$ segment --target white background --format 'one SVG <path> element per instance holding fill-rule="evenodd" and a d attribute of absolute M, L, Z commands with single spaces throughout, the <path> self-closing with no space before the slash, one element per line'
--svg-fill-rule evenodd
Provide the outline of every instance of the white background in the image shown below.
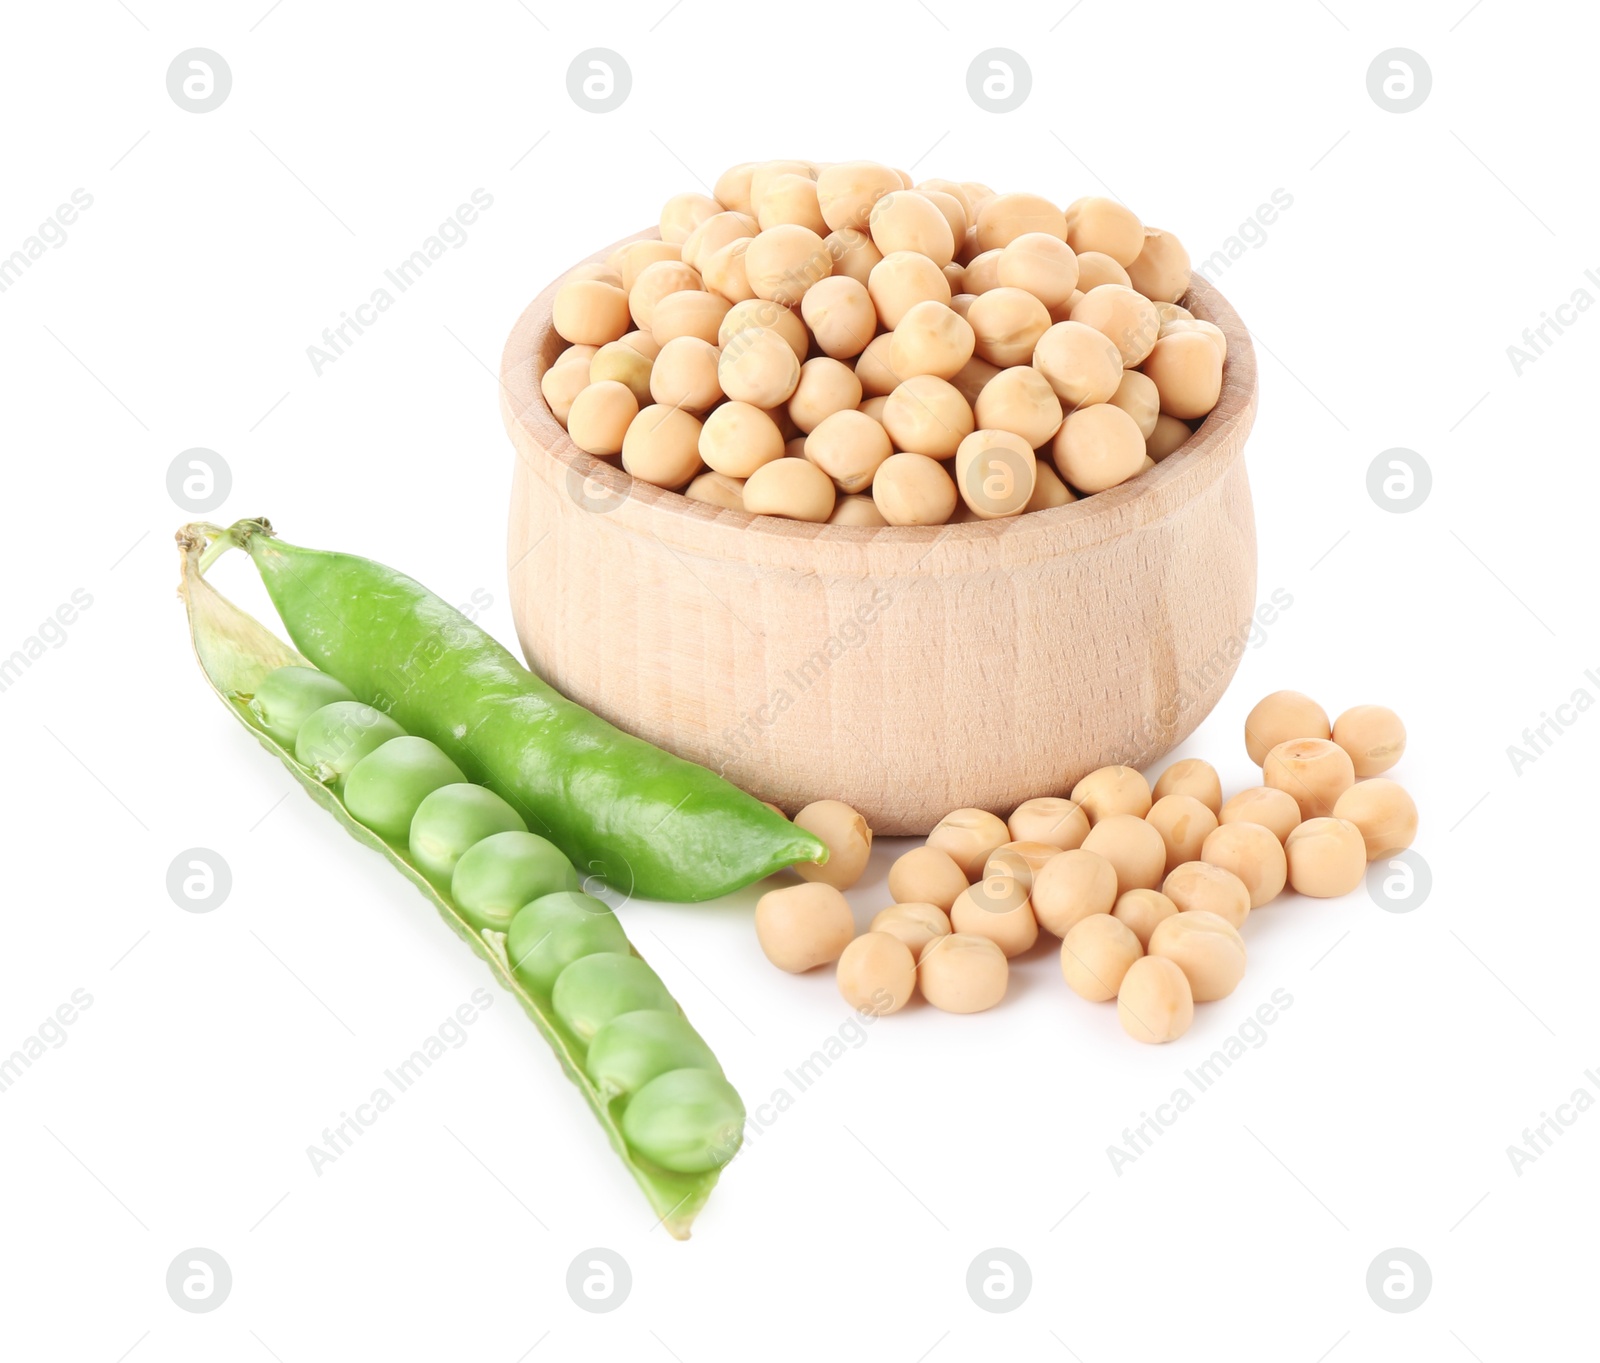
<path fill-rule="evenodd" d="M 1505 349 L 1600 267 L 1592 152 L 1595 19 L 1578 6 L 1293 0 L 1224 6 L 919 2 L 795 7 L 685 0 L 584 11 L 537 0 L 426 7 L 97 3 L 10 8 L 0 70 L 7 147 L 0 255 L 17 248 L 80 186 L 94 204 L 0 299 L 7 489 L 0 655 L 20 646 L 78 588 L 93 604 L 1 698 L 11 879 L 0 930 L 0 1055 L 82 988 L 94 1003 L 0 1100 L 7 1192 L 0 1260 L 8 1356 L 33 1359 L 680 1359 L 782 1358 L 1151 1360 L 1171 1357 L 1504 1360 L 1568 1356 L 1592 1331 L 1590 1228 L 1600 1116 L 1588 1112 L 1518 1177 L 1505 1151 L 1600 1066 L 1593 988 L 1599 935 L 1588 877 L 1599 717 L 1587 713 L 1519 776 L 1505 750 L 1600 666 L 1592 606 L 1595 312 L 1517 376 Z M 1065 989 L 1048 950 L 1021 963 L 1005 1006 L 971 1019 L 916 1008 L 881 1023 L 729 1168 L 687 1245 L 663 1234 L 541 1042 L 503 994 L 448 1057 L 319 1179 L 305 1151 L 486 978 L 413 891 L 319 812 L 206 692 L 186 648 L 165 470 L 193 445 L 223 454 L 234 490 L 212 519 L 268 513 L 288 538 L 390 561 L 457 601 L 488 592 L 487 627 L 510 641 L 502 539 L 511 466 L 491 372 L 517 312 L 555 274 L 741 159 L 865 157 L 1065 200 L 1109 191 L 1207 256 L 1280 188 L 1294 203 L 1218 281 L 1257 337 L 1263 397 L 1248 455 L 1260 535 L 1260 588 L 1294 600 L 1183 753 L 1213 759 L 1230 790 L 1252 783 L 1240 723 L 1252 700 L 1279 686 L 1400 709 L 1412 740 L 1398 775 L 1418 796 L 1434 891 L 1415 913 L 1287 897 L 1249 920 L 1250 973 L 1175 1046 L 1146 1049 Z M 624 921 L 754 1104 L 849 1017 L 829 978 L 772 972 L 752 938 L 753 891 L 700 908 L 627 905 Z M 495 200 L 468 237 L 318 378 L 305 351 L 480 186 Z M 1278 988 L 1294 1003 L 1230 1072 L 1119 1177 L 1105 1153 Z M 233 869 L 232 895 L 211 914 L 180 913 L 164 888 L 168 863 L 188 847 L 214 848 Z M 566 94 L 568 61 L 594 45 L 624 54 L 634 89 L 616 113 L 585 113 Z M 1000 45 L 1024 55 L 1035 85 L 1016 113 L 981 112 L 965 93 L 971 58 Z M 194 1245 L 222 1254 L 235 1282 L 220 1310 L 186 1315 L 166 1295 L 168 1263 Z M 622 1254 L 635 1285 L 613 1314 L 580 1312 L 564 1288 L 568 1263 L 592 1245 Z M 964 1286 L 973 1257 L 998 1245 L 1029 1262 L 1033 1295 L 1010 1315 L 980 1312 Z M 1367 1265 L 1393 1245 L 1422 1254 L 1435 1282 L 1420 1310 L 1390 1315 L 1367 1296 Z M 1396 516 L 1368 498 L 1367 465 L 1394 445 L 1421 452 L 1435 479 L 1426 504 Z M 179 110 L 164 85 L 174 55 L 200 45 L 224 54 L 234 88 L 214 113 Z M 1386 113 L 1367 94 L 1368 63 L 1396 45 L 1426 57 L 1434 89 L 1415 113 Z M 862 920 L 885 901 L 886 844 L 852 897 Z M 243 561 L 218 569 L 223 590 L 261 601 Z"/>

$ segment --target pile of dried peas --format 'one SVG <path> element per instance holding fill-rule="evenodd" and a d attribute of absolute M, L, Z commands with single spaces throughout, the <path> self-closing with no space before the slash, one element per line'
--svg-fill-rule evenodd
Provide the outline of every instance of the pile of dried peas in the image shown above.
<path fill-rule="evenodd" d="M 998 193 L 977 181 L 921 180 L 881 163 L 790 161 L 740 164 L 719 177 L 712 195 L 679 193 L 661 209 L 658 239 L 638 240 L 568 274 L 554 297 L 553 324 L 568 346 L 541 378 L 543 397 L 580 450 L 620 463 L 634 477 L 721 507 L 809 521 L 862 526 L 925 525 L 998 518 L 1057 507 L 1132 479 L 1177 449 L 1218 402 L 1228 342 L 1220 328 L 1179 306 L 1190 284 L 1190 260 L 1180 241 L 1108 198 L 1084 197 L 1063 208 L 1032 193 Z"/>
<path fill-rule="evenodd" d="M 1061 939 L 1060 965 L 1068 987 L 1090 1002 L 1116 1001 L 1121 1027 L 1137 1041 L 1159 1043 L 1178 1039 L 1192 1024 L 1195 1004 L 1228 997 L 1242 978 L 1248 958 L 1241 932 L 1249 916 L 1288 888 L 1312 898 L 1342 897 L 1360 885 L 1369 862 L 1409 847 L 1417 834 L 1418 810 L 1403 786 L 1383 776 L 1405 752 L 1406 732 L 1397 714 L 1383 706 L 1356 705 L 1331 722 L 1320 704 L 1297 692 L 1280 690 L 1259 701 L 1245 721 L 1246 747 L 1263 781 L 1224 800 L 1220 777 L 1204 759 L 1183 759 L 1166 768 L 1152 786 L 1137 769 L 1112 765 L 1081 778 L 1068 797 L 1030 798 L 1004 819 L 980 808 L 953 811 L 888 871 L 889 904 L 859 937 L 845 895 L 865 867 L 872 834 L 861 816 L 840 802 L 818 801 L 794 818 L 831 848 L 827 864 L 795 866 L 804 883 L 770 890 L 757 903 L 756 930 L 762 950 L 777 967 L 796 973 L 835 962 L 839 991 L 854 1008 L 880 1015 L 899 1011 L 917 991 L 937 1009 L 965 1014 L 993 1007 L 1006 996 L 1011 959 L 1033 948 L 1042 929 Z"/>

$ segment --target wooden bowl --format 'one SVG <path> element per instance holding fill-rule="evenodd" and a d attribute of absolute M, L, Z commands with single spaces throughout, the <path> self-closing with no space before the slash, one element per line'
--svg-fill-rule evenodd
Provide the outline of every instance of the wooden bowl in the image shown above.
<path fill-rule="evenodd" d="M 1065 794 L 1084 773 L 1110 763 L 1147 767 L 1188 735 L 1219 699 L 1244 652 L 1255 607 L 1255 536 L 1243 451 L 1256 406 L 1257 372 L 1248 332 L 1221 294 L 1195 274 L 1185 306 L 1223 329 L 1229 347 L 1219 405 L 1183 447 L 1131 482 L 1064 507 L 1001 520 L 934 527 L 829 527 L 719 509 L 639 481 L 576 448 L 541 397 L 540 378 L 564 345 L 550 322 L 555 282 L 526 308 L 507 340 L 501 368 L 502 414 L 517 451 L 507 555 L 513 612 L 528 665 L 562 691 L 624 729 L 713 769 L 791 814 L 815 799 L 845 800 L 881 835 L 924 834 L 950 809 L 975 805 L 1004 815 L 1028 797 Z"/>

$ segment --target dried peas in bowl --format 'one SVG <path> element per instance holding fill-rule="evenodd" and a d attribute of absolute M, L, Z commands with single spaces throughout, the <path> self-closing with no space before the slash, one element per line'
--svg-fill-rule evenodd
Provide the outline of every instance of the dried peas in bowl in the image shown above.
<path fill-rule="evenodd" d="M 572 270 L 554 295 L 553 324 L 565 343 L 546 400 L 580 450 L 621 464 L 636 479 L 754 514 L 833 524 L 919 526 L 1010 517 L 1063 505 L 1134 480 L 1178 448 L 1220 399 L 1227 343 L 1222 331 L 1181 307 L 1190 282 L 1189 256 L 1172 232 L 1146 226 L 1122 204 L 1092 195 L 1061 206 L 1046 197 L 939 179 L 914 184 L 890 166 L 868 161 L 828 164 L 794 160 L 740 165 L 719 178 L 715 197 L 676 195 L 661 209 L 658 239 L 631 241 L 603 263 Z"/>

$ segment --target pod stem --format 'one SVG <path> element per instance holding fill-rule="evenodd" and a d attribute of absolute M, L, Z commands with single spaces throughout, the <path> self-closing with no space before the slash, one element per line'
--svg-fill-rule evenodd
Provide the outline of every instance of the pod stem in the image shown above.
<path fill-rule="evenodd" d="M 248 549 L 250 539 L 258 534 L 273 537 L 273 531 L 269 519 L 263 517 L 241 519 L 225 529 L 206 522 L 191 523 L 178 531 L 178 542 L 187 550 L 195 541 L 204 542 L 205 546 L 199 555 L 195 570 L 203 575 L 219 557 L 232 548 Z"/>

